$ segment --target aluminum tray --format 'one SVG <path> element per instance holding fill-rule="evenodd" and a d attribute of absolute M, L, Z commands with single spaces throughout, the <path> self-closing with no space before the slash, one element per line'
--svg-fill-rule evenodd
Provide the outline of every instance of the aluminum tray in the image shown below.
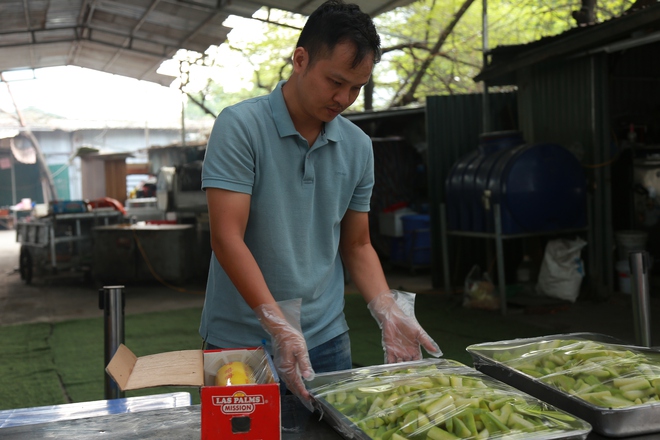
<path fill-rule="evenodd" d="M 572 414 L 590 423 L 594 432 L 610 437 L 622 437 L 660 432 L 660 402 L 650 403 L 622 408 L 606 408 L 592 404 L 580 398 L 567 393 L 494 359 L 487 354 L 499 349 L 509 349 L 513 347 L 550 340 L 563 339 L 575 339 L 588 340 L 643 353 L 656 355 L 660 354 L 659 350 L 627 345 L 618 339 L 598 333 L 568 333 L 554 335 L 471 345 L 466 349 L 473 359 L 475 368 L 480 371 Z"/>
<path fill-rule="evenodd" d="M 411 378 L 428 377 L 427 368 L 434 367 L 446 374 L 455 374 L 480 380 L 489 388 L 508 395 L 522 398 L 530 405 L 535 405 L 545 410 L 558 411 L 561 415 L 566 413 L 510 386 L 494 379 L 472 368 L 452 360 L 440 359 L 426 359 L 420 361 L 389 364 L 316 375 L 315 379 L 307 383 L 315 407 L 323 419 L 337 432 L 347 439 L 370 440 L 370 436 L 347 417 L 326 400 L 328 390 L 341 384 L 342 389 L 353 389 L 366 381 L 370 384 L 375 393 L 382 393 L 379 387 L 387 388 L 395 382 Z M 564 431 L 554 430 L 542 430 L 535 433 L 526 432 L 521 435 L 507 435 L 506 438 L 515 439 L 533 439 L 537 440 L 564 439 L 586 439 L 592 427 L 586 422 L 575 417 L 573 421 L 565 422 Z M 404 369 L 411 370 L 404 374 L 393 375 L 390 373 Z M 379 379 L 378 385 L 374 387 L 374 377 Z M 497 439 L 502 437 L 497 435 L 489 438 Z"/>

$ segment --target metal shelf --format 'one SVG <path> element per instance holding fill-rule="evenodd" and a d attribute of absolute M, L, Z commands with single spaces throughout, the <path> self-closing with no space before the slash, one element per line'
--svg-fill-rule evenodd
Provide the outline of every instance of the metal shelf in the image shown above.
<path fill-rule="evenodd" d="M 451 292 L 449 260 L 447 240 L 447 236 L 458 236 L 496 240 L 496 260 L 498 275 L 498 287 L 500 298 L 500 308 L 502 315 L 506 315 L 507 311 L 506 293 L 505 265 L 503 244 L 504 240 L 575 233 L 585 233 L 589 228 L 561 229 L 550 231 L 543 231 L 531 233 L 509 234 L 502 234 L 501 208 L 499 204 L 493 204 L 492 208 L 494 219 L 494 232 L 477 232 L 454 230 L 448 230 L 447 225 L 446 208 L 445 204 L 441 204 L 440 208 L 442 256 L 443 260 L 444 286 L 446 292 Z"/>

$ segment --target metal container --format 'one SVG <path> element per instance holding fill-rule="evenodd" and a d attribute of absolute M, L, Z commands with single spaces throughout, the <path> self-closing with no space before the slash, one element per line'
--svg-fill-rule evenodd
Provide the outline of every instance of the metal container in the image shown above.
<path fill-rule="evenodd" d="M 372 438 L 361 427 L 371 418 L 403 417 L 406 412 L 424 411 L 429 420 L 415 428 L 416 432 L 398 433 L 409 438 L 426 438 L 418 432 L 427 430 L 434 426 L 445 426 L 446 420 L 462 417 L 469 405 L 477 404 L 467 399 L 461 402 L 452 398 L 452 408 L 444 406 L 437 411 L 432 411 L 431 407 L 441 408 L 428 402 L 436 402 L 451 394 L 458 396 L 466 392 L 483 395 L 485 400 L 503 396 L 507 399 L 517 399 L 521 408 L 532 408 L 564 418 L 562 423 L 545 416 L 538 416 L 545 423 L 533 432 L 516 429 L 498 434 L 494 429 L 487 438 L 528 439 L 585 439 L 591 430 L 589 424 L 504 383 L 487 376 L 474 369 L 453 360 L 439 359 L 427 359 L 419 361 L 390 364 L 319 374 L 307 384 L 315 406 L 326 422 L 345 438 L 367 440 Z M 394 401 L 393 405 L 382 404 L 383 409 L 371 412 L 369 417 L 354 422 L 332 405 L 335 396 L 342 393 L 351 394 L 360 402 L 379 397 L 384 400 L 395 394 L 406 402 L 400 405 Z M 434 382 L 433 388 L 426 388 L 418 382 L 419 387 L 415 386 L 416 381 Z M 444 377 L 446 384 L 438 383 L 440 377 Z M 415 423 L 421 423 L 418 415 Z M 475 413 L 483 410 L 476 408 Z"/>
<path fill-rule="evenodd" d="M 190 225 L 147 225 L 136 224 L 136 225 L 96 227 L 93 232 L 95 244 L 94 251 L 94 279 L 107 284 L 125 284 L 130 282 L 158 280 L 184 282 L 192 276 L 193 245 L 195 238 L 194 227 Z"/>
<path fill-rule="evenodd" d="M 622 408 L 608 408 L 595 405 L 537 379 L 493 358 L 495 353 L 540 343 L 553 340 L 579 340 L 592 341 L 656 357 L 660 360 L 660 351 L 647 348 L 626 345 L 621 341 L 606 335 L 594 333 L 568 333 L 541 337 L 520 339 L 471 345 L 467 349 L 474 361 L 475 368 L 480 371 L 548 403 L 564 410 L 592 424 L 594 432 L 610 437 L 622 437 L 660 432 L 660 402 L 651 403 Z M 528 355 L 533 357 L 533 352 L 530 348 Z"/>

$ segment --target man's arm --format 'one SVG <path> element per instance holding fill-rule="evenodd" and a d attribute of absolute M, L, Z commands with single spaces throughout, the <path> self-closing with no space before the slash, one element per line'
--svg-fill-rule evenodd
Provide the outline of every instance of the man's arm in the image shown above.
<path fill-rule="evenodd" d="M 389 289 L 379 258 L 372 245 L 370 239 L 368 213 L 355 211 L 349 209 L 342 220 L 341 225 L 340 251 L 343 262 L 358 290 L 368 303 L 380 293 Z"/>
<path fill-rule="evenodd" d="M 354 282 L 367 303 L 369 309 L 382 330 L 382 343 L 385 354 L 385 362 L 390 363 L 422 359 L 420 344 L 432 355 L 439 356 L 443 353 L 430 336 L 424 331 L 415 318 L 413 305 L 414 295 L 409 293 L 397 292 L 389 289 L 378 257 L 370 242 L 368 214 L 349 210 L 342 221 L 341 229 L 340 250 L 342 259 Z"/>
<path fill-rule="evenodd" d="M 249 215 L 251 196 L 248 194 L 215 188 L 207 188 L 206 193 L 209 215 L 209 221 L 211 236 L 211 246 L 218 261 L 248 305 L 253 309 L 259 305 L 276 303 L 254 258 L 244 241 L 244 236 Z"/>

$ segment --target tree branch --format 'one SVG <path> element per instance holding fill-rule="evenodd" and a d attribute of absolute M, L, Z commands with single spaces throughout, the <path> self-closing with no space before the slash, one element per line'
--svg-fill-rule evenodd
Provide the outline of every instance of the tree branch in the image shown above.
<path fill-rule="evenodd" d="M 381 50 L 383 54 L 394 51 L 408 49 L 420 49 L 430 51 L 427 42 L 409 42 L 407 43 L 403 43 L 383 48 Z"/>
<path fill-rule="evenodd" d="M 205 104 L 201 101 L 197 99 L 191 94 L 186 92 L 186 94 L 191 101 L 198 106 L 207 114 L 215 118 L 217 117 L 217 113 L 216 115 L 212 110 L 205 106 Z"/>
<path fill-rule="evenodd" d="M 465 0 L 461 7 L 459 9 L 454 15 L 451 22 L 449 24 L 440 35 L 437 41 L 424 61 L 418 70 L 412 82 L 408 91 L 396 104 L 396 106 L 404 106 L 413 102 L 415 99 L 414 95 L 428 69 L 436 55 L 440 53 L 440 49 L 448 37 L 474 0 Z"/>

